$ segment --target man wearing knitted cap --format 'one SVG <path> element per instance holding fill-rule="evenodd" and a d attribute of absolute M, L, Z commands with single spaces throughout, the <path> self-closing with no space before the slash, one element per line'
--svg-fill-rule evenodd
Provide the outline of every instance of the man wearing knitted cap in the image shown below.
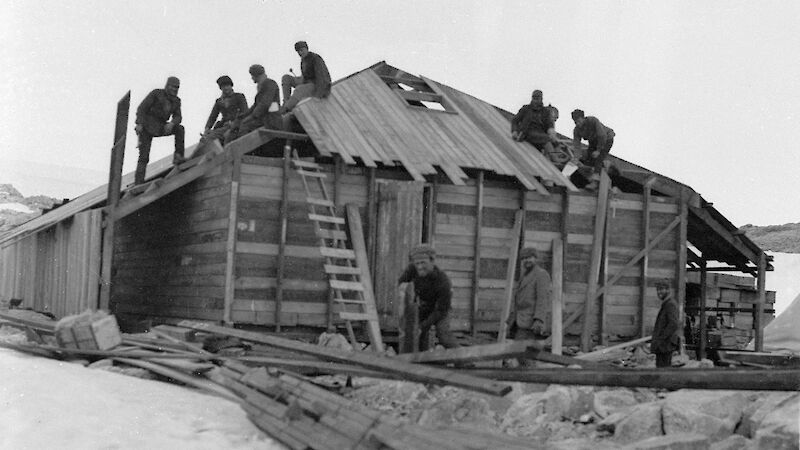
<path fill-rule="evenodd" d="M 570 177 L 577 186 L 582 187 L 588 183 L 587 189 L 592 189 L 597 182 L 595 175 L 600 173 L 605 160 L 613 145 L 615 135 L 614 130 L 604 125 L 594 116 L 585 116 L 584 111 L 577 109 L 572 112 L 572 116 L 575 126 L 573 133 L 573 145 L 575 149 L 579 148 L 582 140 L 588 140 L 588 147 L 585 155 L 580 160 L 582 167 Z M 583 177 L 585 181 L 578 178 Z"/>
<path fill-rule="evenodd" d="M 248 108 L 247 100 L 243 94 L 235 92 L 233 88 L 233 81 L 229 76 L 224 75 L 215 80 L 223 94 L 215 101 L 205 127 L 203 135 L 200 141 L 202 143 L 214 139 L 218 139 L 224 143 L 224 137 L 226 133 L 231 127 L 235 119 L 247 112 Z M 221 114 L 221 118 L 218 122 L 217 119 Z"/>
<path fill-rule="evenodd" d="M 520 251 L 521 275 L 516 287 L 511 311 L 507 321 L 512 334 L 512 338 L 518 340 L 545 339 L 550 328 L 551 294 L 551 279 L 547 271 L 540 266 L 540 256 L 537 250 L 531 247 L 525 247 Z M 521 361 L 521 365 L 528 365 L 528 361 Z"/>
<path fill-rule="evenodd" d="M 298 41 L 294 47 L 301 59 L 301 76 L 297 77 L 292 74 L 287 74 L 282 77 L 282 87 L 284 102 L 281 112 L 284 113 L 290 112 L 297 104 L 300 100 L 310 97 L 323 98 L 327 97 L 331 89 L 331 80 L 329 72 L 325 62 L 321 56 L 308 50 L 308 44 L 304 41 Z"/>
<path fill-rule="evenodd" d="M 426 351 L 430 346 L 428 335 L 431 327 L 435 326 L 438 343 L 446 348 L 460 347 L 450 331 L 449 317 L 451 308 L 452 292 L 452 286 L 448 276 L 435 265 L 435 250 L 430 245 L 422 244 L 413 248 L 409 254 L 409 258 L 411 262 L 399 278 L 399 283 L 412 282 L 415 296 L 418 303 L 419 319 L 419 351 Z"/>
<path fill-rule="evenodd" d="M 528 105 L 524 105 L 513 118 L 511 122 L 511 130 L 512 138 L 517 141 L 525 141 L 530 143 L 545 155 L 549 155 L 555 152 L 553 145 L 559 142 L 554 128 L 554 124 L 557 117 L 556 109 L 551 106 L 544 107 L 543 102 L 543 95 L 541 90 L 534 90 L 531 97 L 531 101 Z"/>
<path fill-rule="evenodd" d="M 672 353 L 679 349 L 679 335 L 680 323 L 678 311 L 678 307 L 670 292 L 670 282 L 667 280 L 659 280 L 656 284 L 656 290 L 658 298 L 662 301 L 661 306 L 655 321 L 650 348 L 652 353 L 656 354 L 656 367 L 670 367 L 671 363 Z"/>
<path fill-rule="evenodd" d="M 250 109 L 246 111 L 241 119 L 232 125 L 233 130 L 225 137 L 226 142 L 231 141 L 256 129 L 262 127 L 279 130 L 283 128 L 280 113 L 278 112 L 280 99 L 279 89 L 276 82 L 266 75 L 264 67 L 258 64 L 254 64 L 249 68 L 249 72 L 254 83 L 257 83 L 257 91 L 254 102 Z"/>
<path fill-rule="evenodd" d="M 184 127 L 180 124 L 182 119 L 181 112 L 181 99 L 177 96 L 180 85 L 178 77 L 170 76 L 167 81 L 164 89 L 155 89 L 149 93 L 137 108 L 135 130 L 138 136 L 139 157 L 135 174 L 135 184 L 140 184 L 144 182 L 153 137 L 175 135 L 175 146 L 173 160 L 173 164 L 180 164 L 184 159 Z"/>

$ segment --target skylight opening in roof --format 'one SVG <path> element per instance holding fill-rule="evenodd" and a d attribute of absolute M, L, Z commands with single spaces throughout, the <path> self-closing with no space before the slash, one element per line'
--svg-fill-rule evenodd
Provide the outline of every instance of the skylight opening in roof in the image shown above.
<path fill-rule="evenodd" d="M 434 90 L 428 83 L 423 80 L 415 80 L 410 82 L 394 78 L 385 77 L 384 82 L 410 106 L 438 111 L 454 113 L 458 112 L 454 108 L 450 107 L 444 96 Z"/>

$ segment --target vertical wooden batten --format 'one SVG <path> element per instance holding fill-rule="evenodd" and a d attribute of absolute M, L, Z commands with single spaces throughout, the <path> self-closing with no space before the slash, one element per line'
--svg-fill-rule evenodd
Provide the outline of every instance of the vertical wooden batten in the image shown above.
<path fill-rule="evenodd" d="M 699 315 L 699 341 L 697 344 L 698 351 L 697 358 L 699 360 L 705 358 L 707 338 L 706 319 L 707 285 L 707 262 L 704 257 L 699 261 L 700 267 L 700 287 L 701 291 Z"/>
<path fill-rule="evenodd" d="M 507 322 L 514 296 L 515 280 L 516 271 L 518 256 L 518 251 L 521 239 L 521 231 L 524 214 L 524 210 L 518 210 L 515 215 L 514 225 L 512 230 L 510 246 L 511 250 L 509 255 L 508 262 L 505 286 L 504 302 L 500 320 L 498 336 L 498 342 L 505 342 L 508 326 Z"/>
<path fill-rule="evenodd" d="M 754 326 L 755 330 L 755 352 L 764 352 L 763 312 L 766 299 L 765 298 L 766 292 L 765 288 L 766 276 L 766 254 L 762 251 L 759 255 L 758 265 L 757 288 L 757 303 L 754 305 L 755 309 Z"/>
<path fill-rule="evenodd" d="M 113 214 L 120 197 L 123 165 L 130 105 L 130 91 L 128 91 L 118 103 L 114 135 L 114 143 L 111 151 L 107 203 L 105 210 L 105 228 L 103 232 L 101 263 L 101 282 L 99 296 L 99 309 L 109 309 L 110 305 L 114 243 L 114 233 L 115 223 Z"/>
<path fill-rule="evenodd" d="M 232 324 L 231 312 L 235 294 L 235 268 L 238 214 L 239 190 L 241 175 L 241 156 L 236 156 L 232 163 L 232 170 L 230 188 L 230 199 L 226 248 L 225 286 L 224 297 L 223 321 L 227 324 Z"/>
<path fill-rule="evenodd" d="M 484 196 L 484 172 L 479 170 L 476 185 L 476 205 L 474 251 L 474 267 L 472 287 L 471 312 L 470 321 L 471 319 L 471 332 L 473 337 L 477 336 L 477 323 L 479 304 L 479 283 L 481 275 L 481 237 Z"/>
<path fill-rule="evenodd" d="M 678 304 L 678 314 L 681 325 L 684 321 L 685 299 L 685 289 L 687 253 L 688 215 L 688 206 L 689 196 L 686 188 L 682 188 L 680 197 L 679 212 L 680 223 L 679 226 L 679 233 L 677 241 L 677 258 L 676 297 Z M 685 340 L 681 332 L 680 345 L 680 353 L 684 355 L 685 349 Z"/>
<path fill-rule="evenodd" d="M 367 167 L 368 180 L 367 193 L 367 250 L 369 261 L 371 278 L 375 278 L 375 266 L 377 259 L 376 252 L 377 230 L 377 192 L 376 169 L 373 167 Z"/>
<path fill-rule="evenodd" d="M 604 237 L 607 214 L 610 180 L 605 170 L 603 170 L 600 175 L 601 179 L 598 191 L 598 196 L 592 245 L 592 249 L 588 279 L 586 300 L 584 306 L 582 334 L 581 335 L 581 349 L 585 352 L 589 352 L 592 340 L 591 337 L 592 331 L 591 324 L 593 316 L 592 312 L 597 290 Z"/>
<path fill-rule="evenodd" d="M 609 337 L 608 328 L 608 306 L 606 303 L 608 289 L 609 261 L 609 242 L 610 236 L 609 227 L 613 208 L 606 207 L 606 222 L 604 227 L 605 231 L 603 235 L 602 260 L 602 273 L 601 277 L 602 281 L 601 286 L 603 293 L 599 297 L 600 316 L 599 323 L 599 339 L 602 346 L 607 346 Z M 608 200 L 610 205 L 611 199 Z"/>
<path fill-rule="evenodd" d="M 275 314 L 274 318 L 276 331 L 279 332 L 281 328 L 281 318 L 283 295 L 285 268 L 285 259 L 288 222 L 289 194 L 289 176 L 291 169 L 292 147 L 291 140 L 287 140 L 284 147 L 283 162 L 283 171 L 280 213 L 280 230 L 276 279 L 275 308 Z M 333 322 L 329 319 L 328 327 Z"/>
<path fill-rule="evenodd" d="M 645 312 L 648 284 L 649 251 L 642 257 L 641 274 L 641 281 L 638 313 L 639 337 L 645 337 Z M 650 181 L 644 184 L 643 195 L 642 224 L 643 248 L 647 248 L 650 240 L 650 215 L 652 190 Z M 653 177 L 651 180 L 655 180 Z"/>
<path fill-rule="evenodd" d="M 554 239 L 552 246 L 552 323 L 551 327 L 552 345 L 552 354 L 562 355 L 563 335 L 563 305 L 562 301 L 563 293 L 563 274 L 564 244 L 561 239 Z"/>

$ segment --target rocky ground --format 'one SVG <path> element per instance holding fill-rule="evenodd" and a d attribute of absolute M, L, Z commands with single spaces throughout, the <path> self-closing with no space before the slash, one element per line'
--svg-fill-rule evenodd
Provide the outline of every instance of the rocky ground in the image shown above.
<path fill-rule="evenodd" d="M 647 389 L 584 387 L 552 385 L 548 386 L 516 383 L 511 394 L 501 399 L 449 387 L 441 388 L 403 382 L 365 379 L 358 379 L 347 397 L 406 421 L 435 427 L 440 425 L 497 430 L 516 436 L 530 437 L 534 448 L 573 449 L 614 449 L 618 448 L 667 449 L 798 449 L 800 423 L 800 392 L 784 392 L 697 390 L 662 391 Z"/>

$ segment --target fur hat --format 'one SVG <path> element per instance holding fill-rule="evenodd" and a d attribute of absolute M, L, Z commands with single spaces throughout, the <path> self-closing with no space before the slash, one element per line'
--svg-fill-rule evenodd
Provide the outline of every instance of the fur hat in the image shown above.
<path fill-rule="evenodd" d="M 579 118 L 584 118 L 585 116 L 584 111 L 583 111 L 579 109 L 575 109 L 571 114 L 573 120 L 577 120 Z"/>
<path fill-rule="evenodd" d="M 537 260 L 540 259 L 540 255 L 538 250 L 532 247 L 525 247 L 520 251 L 519 255 L 519 259 L 522 260 L 531 257 L 535 257 Z"/>
<path fill-rule="evenodd" d="M 249 69 L 249 73 L 252 75 L 260 75 L 265 74 L 265 70 L 263 66 L 259 64 L 252 64 Z"/>
<path fill-rule="evenodd" d="M 167 87 L 168 86 L 173 85 L 179 87 L 180 87 L 180 81 L 177 77 L 173 76 L 169 76 L 166 82 Z"/>
<path fill-rule="evenodd" d="M 409 259 L 413 259 L 417 257 L 421 257 L 426 256 L 433 259 L 436 255 L 435 249 L 431 245 L 427 244 L 421 244 L 412 248 L 409 254 Z"/>
<path fill-rule="evenodd" d="M 299 41 L 295 43 L 294 46 L 295 51 L 299 51 L 302 48 L 308 49 L 308 45 L 306 41 Z"/>

